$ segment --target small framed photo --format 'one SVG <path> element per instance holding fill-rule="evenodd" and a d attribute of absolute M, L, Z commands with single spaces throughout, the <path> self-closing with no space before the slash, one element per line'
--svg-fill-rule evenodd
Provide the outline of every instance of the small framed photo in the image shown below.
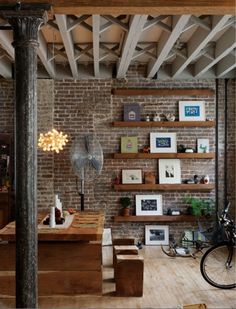
<path fill-rule="evenodd" d="M 178 159 L 159 159 L 159 183 L 162 184 L 180 184 L 181 182 L 181 175 L 180 160 Z"/>
<path fill-rule="evenodd" d="M 121 153 L 137 153 L 138 151 L 138 138 L 137 136 L 133 136 L 129 137 L 130 136 L 124 136 L 126 137 L 121 137 Z"/>
<path fill-rule="evenodd" d="M 209 139 L 197 139 L 197 152 L 200 153 L 209 153 Z"/>
<path fill-rule="evenodd" d="M 122 184 L 142 184 L 142 170 L 140 169 L 123 169 L 122 172 Z"/>
<path fill-rule="evenodd" d="M 177 152 L 176 133 L 150 133 L 150 152 L 153 153 L 175 153 Z"/>
<path fill-rule="evenodd" d="M 205 102 L 203 101 L 179 101 L 179 121 L 204 121 L 206 120 L 205 113 Z"/>
<path fill-rule="evenodd" d="M 145 228 L 145 244 L 148 245 L 168 245 L 169 243 L 169 226 L 150 225 L 146 225 Z"/>
<path fill-rule="evenodd" d="M 124 121 L 140 121 L 140 105 L 138 104 L 125 104 L 124 107 Z"/>
<path fill-rule="evenodd" d="M 161 215 L 163 214 L 162 199 L 162 195 L 137 195 L 135 196 L 136 206 L 136 215 Z"/>

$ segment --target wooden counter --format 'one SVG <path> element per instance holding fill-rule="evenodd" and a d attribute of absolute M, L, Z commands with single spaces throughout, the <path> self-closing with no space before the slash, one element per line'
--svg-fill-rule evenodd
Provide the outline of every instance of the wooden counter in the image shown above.
<path fill-rule="evenodd" d="M 69 227 L 65 229 L 57 228 L 52 229 L 47 227 L 38 230 L 39 245 L 38 246 L 38 291 L 40 296 L 60 294 L 70 295 L 83 294 L 102 294 L 102 240 L 104 216 L 100 213 L 90 212 L 85 212 L 75 215 L 73 221 Z M 0 231 L 0 239 L 8 242 L 0 244 L 0 295 L 15 295 L 15 276 L 14 272 L 15 268 L 15 225 L 13 221 Z M 39 216 L 39 221 L 44 217 Z"/>

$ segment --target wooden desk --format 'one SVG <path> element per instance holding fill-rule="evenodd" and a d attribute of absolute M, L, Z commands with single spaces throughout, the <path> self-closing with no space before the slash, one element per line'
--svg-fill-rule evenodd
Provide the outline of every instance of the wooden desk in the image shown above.
<path fill-rule="evenodd" d="M 88 212 L 84 212 L 75 215 L 72 223 L 69 228 L 63 229 L 56 228 L 52 229 L 48 228 L 38 229 L 38 237 L 39 241 L 38 252 L 38 291 L 40 296 L 46 295 L 61 294 L 73 295 L 80 294 L 102 294 L 102 240 L 104 217 L 102 213 Z M 15 295 L 15 277 L 14 273 L 15 267 L 15 223 L 11 222 L 0 231 L 0 238 L 8 243 L 0 245 L 0 295 Z M 39 216 L 40 221 L 43 216 Z"/>

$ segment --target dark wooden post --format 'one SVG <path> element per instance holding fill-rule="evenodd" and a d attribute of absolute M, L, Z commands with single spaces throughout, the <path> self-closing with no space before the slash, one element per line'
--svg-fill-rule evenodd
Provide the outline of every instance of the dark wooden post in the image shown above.
<path fill-rule="evenodd" d="M 40 7 L 36 5 L 27 6 L 25 9 L 18 3 L 14 10 L 11 10 L 1 13 L 9 22 L 13 29 L 14 40 L 13 45 L 15 49 L 15 157 L 16 207 L 16 308 L 37 308 L 38 304 L 37 289 L 37 272 L 38 266 L 37 259 L 38 255 L 37 220 L 37 116 L 37 58 L 38 36 L 39 26 L 42 24 L 45 11 L 50 6 Z"/>

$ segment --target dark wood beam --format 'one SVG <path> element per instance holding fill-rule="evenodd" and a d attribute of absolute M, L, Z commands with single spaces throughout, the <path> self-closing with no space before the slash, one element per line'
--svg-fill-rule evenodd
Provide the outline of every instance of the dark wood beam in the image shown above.
<path fill-rule="evenodd" d="M 34 0 L 24 0 L 23 3 L 39 4 L 48 3 L 52 5 L 54 13 L 61 14 L 71 14 L 75 15 L 88 14 L 156 14 L 160 15 L 165 14 L 169 15 L 196 14 L 207 14 L 214 15 L 235 14 L 235 0 L 167 0 L 169 1 L 163 0 L 118 0 L 120 1 L 112 0 L 75 0 L 71 1 L 65 0 L 50 0 L 46 1 Z M 0 4 L 15 4 L 16 0 L 0 0 Z"/>

